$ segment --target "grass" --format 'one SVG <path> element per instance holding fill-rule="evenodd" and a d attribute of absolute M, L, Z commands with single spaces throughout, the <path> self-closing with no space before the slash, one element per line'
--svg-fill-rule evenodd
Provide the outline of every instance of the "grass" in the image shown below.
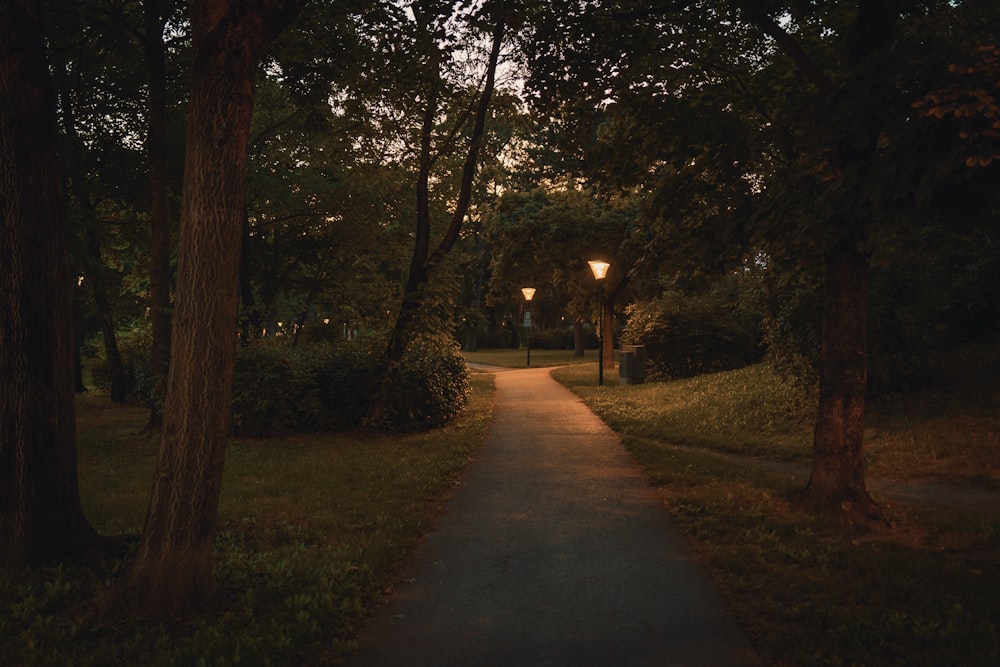
<path fill-rule="evenodd" d="M 276 439 L 236 440 L 228 447 L 215 561 L 219 589 L 210 608 L 171 624 L 134 624 L 118 617 L 89 621 L 85 611 L 89 599 L 111 581 L 124 565 L 122 560 L 97 569 L 76 565 L 35 568 L 0 579 L 0 605 L 9 612 L 0 617 L 0 654 L 4 665 L 324 664 L 356 649 L 357 628 L 387 592 L 423 535 L 431 528 L 459 474 L 484 439 L 492 411 L 492 375 L 475 374 L 471 402 L 463 414 L 446 428 L 422 434 L 384 435 L 361 433 L 290 435 Z M 149 497 L 158 443 L 155 437 L 136 435 L 147 419 L 144 407 L 111 405 L 103 395 L 85 395 L 78 400 L 81 495 L 89 520 L 104 534 L 139 533 Z"/>
<path fill-rule="evenodd" d="M 527 349 L 493 349 L 462 353 L 468 362 L 510 368 L 524 368 L 527 364 Z M 531 367 L 547 367 L 586 363 L 592 361 L 596 363 L 597 350 L 587 350 L 584 357 L 576 357 L 573 350 L 561 350 L 531 349 Z"/>
<path fill-rule="evenodd" d="M 760 366 L 669 383 L 619 386 L 613 369 L 606 369 L 605 387 L 597 387 L 597 366 L 592 357 L 588 363 L 566 365 L 553 372 L 611 425 L 643 467 L 768 665 L 1000 665 L 1000 522 L 982 515 L 904 506 L 888 507 L 895 525 L 884 533 L 861 534 L 795 510 L 802 483 L 748 462 L 748 457 L 808 464 L 814 398 Z M 175 623 L 138 625 L 114 618 L 88 620 L 86 602 L 121 570 L 124 560 L 98 568 L 68 565 L 31 569 L 0 579 L 0 653 L 4 665 L 107 664 L 328 664 L 355 650 L 358 627 L 382 598 L 439 512 L 458 475 L 485 436 L 492 408 L 492 375 L 474 373 L 472 401 L 459 420 L 439 431 L 407 436 L 379 436 L 362 433 L 295 435 L 271 439 L 234 441 L 228 450 L 215 561 L 220 588 L 210 608 Z M 996 487 L 1000 468 L 998 362 L 997 350 L 983 350 L 947 361 L 935 386 L 871 402 L 867 433 L 870 474 L 900 478 L 944 477 L 971 487 Z M 84 396 L 79 407 L 81 488 L 87 514 L 103 534 L 136 533 L 141 528 L 153 472 L 157 439 L 136 434 L 146 421 L 145 408 L 112 405 L 102 396 Z M 472 360 L 517 367 L 524 349 L 470 354 Z M 538 358 L 532 350 L 532 364 L 574 362 L 571 351 Z"/>
<path fill-rule="evenodd" d="M 814 399 L 761 366 L 663 384 L 597 387 L 595 365 L 556 369 L 553 375 L 569 387 L 622 436 L 625 445 L 650 476 L 702 562 L 706 564 L 750 638 L 768 665 L 1000 665 L 1000 521 L 977 515 L 914 507 L 889 507 L 895 525 L 883 533 L 865 535 L 796 510 L 801 484 L 730 454 L 808 463 Z M 1000 409 L 995 351 L 984 350 L 973 359 L 975 367 L 955 362 L 936 387 L 874 401 L 869 408 L 869 474 L 901 478 L 942 477 L 971 486 L 994 486 L 1000 469 L 997 420 Z"/>

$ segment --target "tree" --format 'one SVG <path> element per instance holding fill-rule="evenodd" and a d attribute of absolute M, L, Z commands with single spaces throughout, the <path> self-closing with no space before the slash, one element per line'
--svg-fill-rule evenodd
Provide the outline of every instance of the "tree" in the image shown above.
<path fill-rule="evenodd" d="M 26 0 L 2 0 L 0 8 L 0 134 L 0 291 L 5 297 L 0 313 L 0 480 L 0 568 L 83 555 L 103 543 L 86 519 L 78 497 L 72 345 L 74 341 L 69 292 L 72 283 L 68 268 L 66 211 L 56 147 L 57 137 L 56 102 L 45 56 L 42 27 L 37 4 Z"/>
<path fill-rule="evenodd" d="M 111 399 L 118 403 L 126 399 L 126 375 L 117 340 L 118 329 L 122 316 L 118 285 L 122 272 L 107 262 L 117 254 L 110 252 L 114 226 L 109 218 L 123 207 L 137 184 L 133 174 L 141 171 L 141 156 L 129 145 L 138 107 L 138 88 L 124 83 L 135 79 L 133 46 L 128 36 L 127 25 L 130 7 L 124 5 L 121 12 L 106 12 L 105 2 L 87 5 L 62 6 L 49 12 L 47 35 L 58 96 L 62 135 L 63 174 L 66 179 L 70 219 L 79 240 L 71 246 L 71 255 L 85 279 L 83 286 L 91 292 L 96 309 L 110 377 Z"/>
<path fill-rule="evenodd" d="M 229 437 L 239 289 L 239 262 L 244 216 L 247 152 L 257 70 L 268 44 L 298 12 L 302 0 L 272 0 L 249 4 L 227 0 L 213 0 L 192 4 L 193 71 L 186 150 L 173 347 L 160 451 L 152 493 L 139 550 L 120 587 L 125 603 L 137 614 L 154 617 L 171 616 L 206 600 L 214 590 L 211 558 L 226 444 Z"/>
<path fill-rule="evenodd" d="M 919 194 L 935 149 L 921 144 L 926 138 L 910 107 L 922 96 L 935 65 L 927 43 L 956 44 L 976 31 L 971 15 L 989 12 L 981 3 L 932 3 L 867 0 L 830 3 L 730 2 L 703 0 L 695 13 L 676 3 L 594 2 L 564 14 L 545 14 L 536 24 L 540 33 L 556 37 L 532 54 L 538 72 L 558 72 L 540 77 L 532 85 L 538 97 L 559 102 L 566 115 L 584 122 L 565 122 L 583 171 L 646 180 L 654 197 L 650 213 L 662 219 L 661 234 L 677 241 L 668 245 L 692 251 L 673 255 L 689 271 L 695 261 L 719 266 L 757 256 L 807 272 L 819 262 L 826 276 L 819 406 L 814 439 L 814 470 L 804 498 L 807 506 L 864 523 L 880 522 L 881 511 L 865 489 L 862 447 L 867 368 L 868 284 L 872 263 L 891 261 L 894 241 L 911 230 L 929 201 Z M 606 128 L 617 142 L 594 141 L 595 126 Z M 574 33 L 574 40 L 559 41 L 559 34 Z M 567 68 L 580 78 L 565 76 Z"/>
<path fill-rule="evenodd" d="M 612 263 L 604 289 L 602 335 L 604 362 L 608 368 L 613 368 L 614 305 L 628 287 L 637 268 L 645 259 L 644 231 L 639 224 L 641 210 L 639 200 L 633 196 L 601 197 L 590 191 L 575 189 L 568 185 L 551 189 L 539 188 L 527 193 L 513 191 L 506 193 L 498 200 L 490 220 L 491 270 L 491 296 L 498 301 L 506 301 L 512 292 L 517 299 L 519 285 L 544 284 L 556 291 L 555 299 L 575 321 L 580 322 L 592 312 L 597 289 L 587 260 L 602 258 Z M 582 357 L 582 346 L 576 352 Z"/>
<path fill-rule="evenodd" d="M 487 4 L 483 14 L 492 25 L 488 59 L 477 101 L 469 110 L 472 114 L 472 127 L 462 170 L 458 195 L 453 206 L 448 227 L 435 249 L 431 252 L 431 175 L 434 164 L 442 156 L 450 152 L 468 117 L 466 113 L 460 114 L 458 120 L 441 142 L 438 154 L 434 152 L 434 141 L 445 85 L 441 70 L 446 54 L 438 39 L 445 31 L 451 10 L 449 5 L 434 6 L 417 3 L 412 7 L 418 31 L 416 43 L 420 58 L 427 66 L 422 96 L 424 103 L 418 141 L 418 171 L 416 179 L 416 219 L 413 250 L 403 290 L 402 302 L 382 358 L 384 376 L 369 415 L 370 422 L 378 423 L 387 412 L 389 395 L 400 375 L 399 365 L 410 341 L 415 335 L 414 326 L 421 308 L 425 301 L 428 282 L 458 240 L 469 205 L 496 77 L 496 72 L 508 20 L 507 11 L 499 4 Z"/>

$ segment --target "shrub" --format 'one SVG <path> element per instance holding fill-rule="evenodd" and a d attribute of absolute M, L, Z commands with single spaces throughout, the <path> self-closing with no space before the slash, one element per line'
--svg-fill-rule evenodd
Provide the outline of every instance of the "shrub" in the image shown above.
<path fill-rule="evenodd" d="M 575 346 L 574 333 L 572 328 L 560 328 L 558 329 L 550 329 L 542 331 L 532 331 L 531 338 L 531 346 L 537 349 L 568 350 L 573 350 Z"/>
<path fill-rule="evenodd" d="M 316 381 L 311 372 L 309 357 L 296 349 L 262 341 L 256 344 L 238 349 L 236 358 L 233 400 L 233 426 L 237 434 L 248 436 L 265 436 L 276 430 L 298 430 L 318 426 L 321 420 L 322 410 L 318 400 Z"/>
<path fill-rule="evenodd" d="M 517 348 L 520 343 L 520 335 L 516 327 L 509 327 L 506 326 L 497 328 L 495 332 L 486 332 L 480 335 L 480 348 L 495 349 Z"/>
<path fill-rule="evenodd" d="M 380 340 L 367 339 L 293 348 L 267 340 L 238 350 L 233 404 L 234 426 L 241 436 L 262 436 L 277 430 L 338 430 L 360 426 L 367 415 L 381 380 L 379 365 Z M 444 338 L 423 338 L 410 345 L 402 362 L 402 377 L 390 395 L 388 413 L 377 428 L 395 431 L 410 431 L 441 427 L 459 413 L 468 399 L 470 384 L 468 369 L 456 343 Z"/>
<path fill-rule="evenodd" d="M 409 431 L 440 427 L 457 415 L 467 402 L 471 388 L 468 367 L 456 342 L 443 338 L 424 338 L 414 341 L 408 348 L 402 363 L 402 379 L 390 396 L 390 407 L 385 422 L 379 426 L 390 430 Z"/>
<path fill-rule="evenodd" d="M 654 378 L 679 378 L 741 367 L 760 359 L 762 351 L 760 343 L 759 315 L 755 311 L 741 307 L 738 292 L 723 284 L 703 294 L 687 295 L 677 292 L 668 292 L 657 300 L 633 304 L 626 309 L 627 323 L 622 332 L 622 343 L 645 345 L 647 350 L 649 375 Z"/>
<path fill-rule="evenodd" d="M 821 341 L 822 288 L 819 278 L 811 275 L 801 275 L 795 280 L 779 286 L 771 284 L 773 278 L 767 277 L 758 295 L 758 301 L 764 313 L 761 324 L 762 335 L 768 362 L 782 374 L 796 379 L 806 385 L 813 385 L 817 378 Z"/>

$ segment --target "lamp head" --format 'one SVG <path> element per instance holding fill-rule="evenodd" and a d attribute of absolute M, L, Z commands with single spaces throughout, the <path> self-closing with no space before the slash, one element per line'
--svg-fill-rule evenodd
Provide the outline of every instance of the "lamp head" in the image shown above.
<path fill-rule="evenodd" d="M 599 260 L 589 260 L 588 263 L 595 278 L 597 281 L 604 279 L 610 266 L 609 263 Z"/>
<path fill-rule="evenodd" d="M 536 288 L 526 287 L 521 288 L 522 293 L 526 301 L 531 302 L 536 291 Z"/>

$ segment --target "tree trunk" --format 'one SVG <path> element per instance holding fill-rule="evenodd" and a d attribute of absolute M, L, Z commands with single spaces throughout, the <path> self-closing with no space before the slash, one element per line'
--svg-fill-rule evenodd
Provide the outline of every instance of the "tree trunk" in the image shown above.
<path fill-rule="evenodd" d="M 73 366 L 73 334 L 65 204 L 56 147 L 56 102 L 45 60 L 41 23 L 36 3 L 25 0 L 4 0 L 0 5 L 0 151 L 0 292 L 4 300 L 0 317 L 0 570 L 47 560 L 83 556 L 102 542 L 85 518 L 80 503 L 77 476 Z"/>
<path fill-rule="evenodd" d="M 867 491 L 864 472 L 863 441 L 866 382 L 866 334 L 869 276 L 868 260 L 854 244 L 843 243 L 827 253 L 820 372 L 819 408 L 814 434 L 814 463 L 805 498 L 805 506 L 819 512 L 846 515 L 850 520 L 866 524 L 884 519 L 882 513 Z"/>
<path fill-rule="evenodd" d="M 465 329 L 464 334 L 463 350 L 467 352 L 476 352 L 478 349 L 478 330 L 470 326 Z"/>
<path fill-rule="evenodd" d="M 574 356 L 579 357 L 585 356 L 585 340 L 583 323 L 582 319 L 578 318 L 574 320 L 573 328 L 574 332 Z"/>
<path fill-rule="evenodd" d="M 72 316 L 74 340 L 73 347 L 74 375 L 75 392 L 78 394 L 87 392 L 88 390 L 84 383 L 83 376 L 82 349 L 85 343 L 84 326 L 83 318 L 77 290 L 73 289 L 71 297 Z"/>
<path fill-rule="evenodd" d="M 108 292 L 100 241 L 97 230 L 97 217 L 96 208 L 100 200 L 100 195 L 94 192 L 90 184 L 88 171 L 90 167 L 85 142 L 77 132 L 72 94 L 65 94 L 62 98 L 63 128 L 71 146 L 70 157 L 67 161 L 71 166 L 70 183 L 76 197 L 82 220 L 82 229 L 84 245 L 83 258 L 84 273 L 87 278 L 86 283 L 92 291 L 100 320 L 111 385 L 111 401 L 118 403 L 125 402 L 127 390 L 125 373 L 116 338 L 117 333 Z"/>
<path fill-rule="evenodd" d="M 170 352 L 170 271 L 171 237 L 169 207 L 169 182 L 167 163 L 166 113 L 167 95 L 165 44 L 163 38 L 164 17 L 162 0 L 146 0 L 144 4 L 145 48 L 150 84 L 149 92 L 147 149 L 149 162 L 151 233 L 150 297 L 149 304 L 152 333 L 150 372 L 153 383 L 150 399 L 150 417 L 144 431 L 158 431 L 162 425 L 163 402 L 166 394 Z"/>
<path fill-rule="evenodd" d="M 194 55 L 186 153 L 173 344 L 159 458 L 142 540 L 135 558 L 119 590 L 135 615 L 153 618 L 172 617 L 209 599 L 214 587 L 211 561 L 226 444 L 230 434 L 231 401 L 238 313 L 240 248 L 243 230 L 248 143 L 257 66 L 266 45 L 284 27 L 298 9 L 300 2 L 273 0 L 248 6 L 228 0 L 208 0 L 191 6 Z"/>
<path fill-rule="evenodd" d="M 117 344 L 116 329 L 109 299 L 100 244 L 96 229 L 96 213 L 86 198 L 86 188 L 78 179 L 77 187 L 83 209 L 85 245 L 86 271 L 97 308 L 102 330 L 102 337 L 110 375 L 111 393 L 110 397 L 113 402 L 120 403 L 125 402 L 127 390 L 125 373 L 122 360 Z"/>

